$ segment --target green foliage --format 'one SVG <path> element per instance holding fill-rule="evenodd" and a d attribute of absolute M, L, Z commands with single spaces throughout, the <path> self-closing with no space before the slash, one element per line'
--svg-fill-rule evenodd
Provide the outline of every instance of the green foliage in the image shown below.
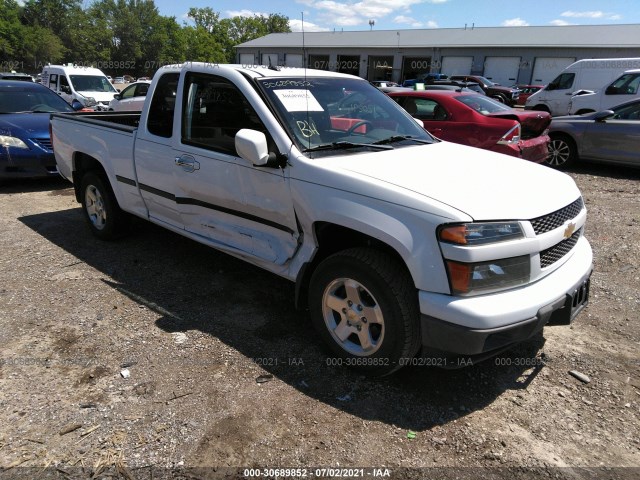
<path fill-rule="evenodd" d="M 80 0 L 28 0 L 21 2 L 14 0 L 0 0 L 0 62 L 22 65 L 25 72 L 38 73 L 46 63 L 72 62 L 83 65 L 95 65 L 114 77 L 129 74 L 135 76 L 150 76 L 162 65 L 187 61 L 234 62 L 236 45 L 270 33 L 289 32 L 288 18 L 280 14 L 260 15 L 221 19 L 220 14 L 209 7 L 189 9 L 188 16 L 194 24 L 179 25 L 175 17 L 161 16 L 153 0 L 95 0 L 91 3 Z"/>

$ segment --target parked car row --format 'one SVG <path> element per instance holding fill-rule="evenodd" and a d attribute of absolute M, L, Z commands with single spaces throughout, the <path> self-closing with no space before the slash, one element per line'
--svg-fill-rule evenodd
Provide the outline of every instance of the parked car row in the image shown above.
<path fill-rule="evenodd" d="M 526 100 L 525 109 L 546 111 L 555 116 L 588 113 L 612 107 L 633 99 L 638 93 L 638 85 L 640 81 L 640 58 L 615 58 L 611 59 L 586 59 L 577 61 L 567 67 L 553 80 L 543 88 L 533 94 Z"/>
<path fill-rule="evenodd" d="M 640 167 L 640 99 L 616 106 L 612 109 L 580 115 L 555 117 L 551 123 L 550 134 L 551 141 L 549 158 L 547 162 L 550 166 L 558 168 L 565 168 L 573 166 L 580 160 L 584 160 Z"/>
<path fill-rule="evenodd" d="M 11 80 L 1 80 L 0 85 L 0 178 L 35 177 L 58 175 L 57 169 L 50 138 L 49 125 L 50 114 L 56 112 L 73 112 L 74 108 L 48 88 L 37 83 Z M 83 107 L 76 101 L 76 109 Z"/>
<path fill-rule="evenodd" d="M 424 125 L 425 129 L 440 139 L 490 150 L 539 163 L 544 162 L 554 168 L 568 168 L 583 160 L 606 162 L 629 165 L 640 165 L 640 156 L 637 149 L 640 139 L 640 99 L 611 107 L 610 102 L 620 94 L 636 96 L 640 79 L 640 70 L 626 72 L 603 91 L 596 112 L 581 116 L 551 117 L 547 112 L 514 110 L 506 105 L 486 96 L 478 83 L 469 83 L 456 80 L 434 80 L 419 91 L 396 86 L 378 86 Z M 73 95 L 74 91 L 87 98 L 87 90 L 76 90 L 98 76 L 101 87 L 105 84 L 98 73 L 83 68 L 83 75 L 69 70 L 55 72 L 49 68 L 42 83 L 52 86 L 50 90 L 36 83 L 0 78 L 0 177 L 50 175 L 56 172 L 47 128 L 49 112 L 70 112 L 90 109 Z M 142 78 L 117 93 L 107 92 L 113 99 L 102 100 L 102 109 L 113 111 L 141 111 L 151 82 Z M 520 86 L 521 96 L 540 86 Z"/>
<path fill-rule="evenodd" d="M 540 163 L 547 159 L 549 138 L 546 132 L 552 118 L 545 112 L 526 112 L 513 109 L 491 98 L 474 92 L 452 91 L 409 91 L 389 93 L 390 97 L 400 104 L 413 117 L 422 121 L 425 129 L 439 139 L 489 150 Z"/>

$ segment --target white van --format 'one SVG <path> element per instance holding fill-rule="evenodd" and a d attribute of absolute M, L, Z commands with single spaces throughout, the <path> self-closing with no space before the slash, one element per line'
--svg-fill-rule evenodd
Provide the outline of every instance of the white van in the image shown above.
<path fill-rule="evenodd" d="M 111 101 L 118 92 L 113 86 L 104 73 L 100 70 L 96 68 L 68 65 L 48 65 L 43 68 L 42 77 L 42 84 L 56 92 L 69 103 L 75 99 L 81 102 L 84 106 L 90 107 L 92 106 L 106 109 Z"/>
<path fill-rule="evenodd" d="M 593 91 L 609 83 L 625 71 L 631 69 L 640 69 L 640 58 L 612 58 L 608 59 L 586 59 L 580 60 L 566 67 L 556 78 L 541 90 L 530 96 L 525 103 L 525 110 L 541 110 L 549 112 L 553 115 L 566 115 L 569 111 L 569 105 L 574 95 L 581 90 L 589 90 Z"/>
<path fill-rule="evenodd" d="M 601 88 L 595 92 L 572 97 L 569 107 L 569 114 L 582 114 L 597 111 L 607 110 L 620 104 L 639 98 L 640 86 L 640 69 L 627 71 L 610 83 Z"/>

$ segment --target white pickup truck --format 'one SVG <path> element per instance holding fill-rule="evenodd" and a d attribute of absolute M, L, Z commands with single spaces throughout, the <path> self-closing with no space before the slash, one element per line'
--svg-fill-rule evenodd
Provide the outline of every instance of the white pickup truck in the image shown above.
<path fill-rule="evenodd" d="M 546 324 L 568 324 L 587 302 L 593 251 L 583 234 L 587 213 L 579 190 L 570 176 L 533 163 L 435 139 L 392 100 L 361 78 L 325 71 L 190 63 L 160 69 L 155 75 L 141 114 L 88 113 L 51 115 L 52 140 L 60 174 L 72 182 L 92 233 L 105 240 L 121 234 L 130 213 L 247 261 L 295 282 L 297 306 L 308 306 L 312 323 L 336 356 L 337 362 L 373 374 L 384 374 L 426 358 L 428 364 L 450 367 L 488 357 L 541 331 Z"/>

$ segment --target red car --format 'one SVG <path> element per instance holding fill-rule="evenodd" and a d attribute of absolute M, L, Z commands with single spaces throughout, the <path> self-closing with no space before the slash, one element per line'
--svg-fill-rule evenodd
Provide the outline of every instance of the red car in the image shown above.
<path fill-rule="evenodd" d="M 518 85 L 517 87 L 520 91 L 519 97 L 516 105 L 525 105 L 526 100 L 533 94 L 542 89 L 545 85 Z"/>
<path fill-rule="evenodd" d="M 546 112 L 516 110 L 484 95 L 469 92 L 430 90 L 432 91 L 418 91 L 396 92 L 388 94 L 415 118 L 423 121 L 424 128 L 439 139 L 494 151 L 539 163 L 544 162 L 548 155 L 548 145 L 550 140 L 547 131 L 552 117 Z"/>

